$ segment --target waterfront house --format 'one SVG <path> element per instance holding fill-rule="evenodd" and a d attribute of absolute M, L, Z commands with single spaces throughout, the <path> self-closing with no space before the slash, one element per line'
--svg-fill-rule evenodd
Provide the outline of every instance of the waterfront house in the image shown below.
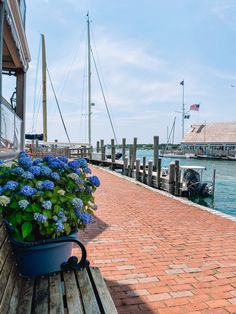
<path fill-rule="evenodd" d="M 18 152 L 24 148 L 25 124 L 25 103 L 26 81 L 26 74 L 30 60 L 30 55 L 25 30 L 25 21 L 26 9 L 25 0 L 2 0 L 0 3 L 0 65 L 1 69 L 0 82 L 0 97 L 1 101 L 0 108 L 0 130 L 1 134 L 0 149 L 0 159 L 6 159 L 14 157 Z"/>
<path fill-rule="evenodd" d="M 236 121 L 232 122 L 221 122 L 198 124 L 192 125 L 189 131 L 185 135 L 181 143 L 182 150 L 186 153 L 194 153 L 198 155 L 206 154 L 218 156 L 226 156 L 230 155 L 234 156 L 236 153 Z"/>

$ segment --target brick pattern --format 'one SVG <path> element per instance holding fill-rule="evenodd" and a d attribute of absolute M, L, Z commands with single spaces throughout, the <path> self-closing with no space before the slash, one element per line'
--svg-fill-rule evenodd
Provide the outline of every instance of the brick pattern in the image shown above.
<path fill-rule="evenodd" d="M 99 267 L 106 281 L 119 313 L 158 313 L 163 314 L 180 313 L 199 314 L 197 313 L 213 314 L 236 313 L 236 223 L 197 208 L 167 197 L 104 171 L 94 167 L 93 172 L 101 179 L 101 187 L 97 190 L 95 195 L 98 208 L 95 214 L 94 223 L 79 235 L 86 245 L 91 265 Z M 75 247 L 74 254 L 79 254 Z"/>

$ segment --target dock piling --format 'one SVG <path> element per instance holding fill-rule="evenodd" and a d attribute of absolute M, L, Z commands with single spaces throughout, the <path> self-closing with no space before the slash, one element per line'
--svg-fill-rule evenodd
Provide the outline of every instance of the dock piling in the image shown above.
<path fill-rule="evenodd" d="M 148 162 L 148 171 L 147 180 L 147 184 L 148 186 L 152 186 L 152 182 L 153 168 L 153 162 L 154 161 L 150 160 Z"/>
<path fill-rule="evenodd" d="M 140 159 L 136 159 L 136 180 L 139 181 L 140 181 Z"/>

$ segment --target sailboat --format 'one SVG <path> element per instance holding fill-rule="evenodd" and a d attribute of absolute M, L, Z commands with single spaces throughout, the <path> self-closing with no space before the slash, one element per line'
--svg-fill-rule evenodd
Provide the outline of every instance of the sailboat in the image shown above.
<path fill-rule="evenodd" d="M 52 82 L 49 72 L 48 68 L 47 67 L 46 58 L 45 39 L 44 34 L 41 34 L 42 52 L 42 97 L 43 117 L 43 133 L 39 133 L 39 134 L 35 133 L 31 133 L 25 134 L 25 139 L 32 140 L 38 140 L 43 141 L 45 145 L 48 141 L 47 120 L 47 73 L 48 71 L 49 81 L 50 81 L 53 92 L 59 112 L 62 123 L 69 143 L 70 143 L 70 140 L 65 124 L 60 108 L 56 94 Z"/>
<path fill-rule="evenodd" d="M 94 104 L 91 99 L 92 99 L 91 94 L 91 60 L 93 60 L 95 67 L 96 72 L 101 90 L 106 109 L 112 129 L 115 141 L 118 145 L 118 143 L 116 135 L 110 113 L 106 99 L 101 81 L 96 64 L 92 49 L 91 50 L 90 35 L 90 23 L 89 12 L 87 15 L 87 46 L 88 44 L 87 53 L 87 62 L 88 70 L 87 68 L 88 76 L 88 105 L 88 143 L 83 144 L 75 143 L 71 143 L 61 112 L 60 108 L 52 82 L 47 65 L 46 61 L 45 40 L 44 36 L 45 35 L 41 34 L 42 49 L 42 90 L 43 120 L 43 133 L 37 134 L 27 134 L 25 139 L 38 140 L 42 140 L 44 144 L 53 144 L 48 142 L 47 119 L 47 103 L 46 74 L 48 74 L 52 89 L 54 94 L 61 119 L 68 141 L 70 147 L 73 148 L 83 147 L 92 149 L 92 135 L 91 124 L 92 108 Z M 121 153 L 117 153 L 115 158 L 119 158 L 123 155 Z"/>

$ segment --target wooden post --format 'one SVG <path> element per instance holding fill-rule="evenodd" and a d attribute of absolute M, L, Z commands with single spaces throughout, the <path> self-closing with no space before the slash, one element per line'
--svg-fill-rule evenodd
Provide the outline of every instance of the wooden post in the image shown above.
<path fill-rule="evenodd" d="M 133 146 L 132 159 L 132 165 L 131 167 L 133 172 L 134 168 L 134 167 L 136 159 L 137 144 L 137 138 L 135 137 L 133 142 Z"/>
<path fill-rule="evenodd" d="M 99 141 L 97 141 L 96 150 L 97 153 L 99 153 L 100 149 Z"/>
<path fill-rule="evenodd" d="M 159 151 L 159 136 L 154 136 L 154 151 L 153 149 L 154 155 L 154 171 L 157 171 L 158 167 Z"/>
<path fill-rule="evenodd" d="M 157 174 L 157 188 L 160 189 L 161 183 L 161 158 L 158 158 Z"/>
<path fill-rule="evenodd" d="M 147 184 L 148 186 L 152 186 L 152 182 L 153 168 L 153 161 L 151 160 L 149 160 L 148 165 L 148 169 Z"/>
<path fill-rule="evenodd" d="M 173 195 L 174 195 L 174 187 L 175 171 L 175 163 L 173 162 L 172 161 L 169 165 L 169 183 L 168 181 L 169 189 L 169 193 Z"/>
<path fill-rule="evenodd" d="M 146 184 L 146 157 L 143 157 L 143 171 L 142 182 Z"/>
<path fill-rule="evenodd" d="M 213 169 L 212 182 L 212 190 L 213 188 L 212 194 L 214 197 L 215 188 L 215 184 L 216 170 L 215 165 Z"/>
<path fill-rule="evenodd" d="M 128 174 L 131 178 L 132 176 L 132 159 L 133 151 L 133 147 L 134 146 L 130 145 L 129 150 L 129 161 L 128 170 Z"/>
<path fill-rule="evenodd" d="M 126 175 L 127 177 L 128 173 L 128 157 L 125 157 L 123 165 L 123 175 Z"/>
<path fill-rule="evenodd" d="M 113 164 L 115 161 L 115 143 L 114 139 L 111 139 L 111 160 Z"/>
<path fill-rule="evenodd" d="M 136 162 L 136 180 L 139 181 L 140 181 L 140 159 L 137 159 Z"/>
<path fill-rule="evenodd" d="M 179 164 L 179 160 L 175 160 L 175 195 L 179 195 L 180 193 L 180 189 L 179 191 L 180 185 L 180 177 Z"/>
<path fill-rule="evenodd" d="M 126 138 L 122 138 L 122 156 L 123 162 L 125 160 L 126 154 Z"/>
<path fill-rule="evenodd" d="M 105 151 L 104 140 L 100 140 L 101 154 L 101 160 L 104 161 L 105 159 Z"/>

